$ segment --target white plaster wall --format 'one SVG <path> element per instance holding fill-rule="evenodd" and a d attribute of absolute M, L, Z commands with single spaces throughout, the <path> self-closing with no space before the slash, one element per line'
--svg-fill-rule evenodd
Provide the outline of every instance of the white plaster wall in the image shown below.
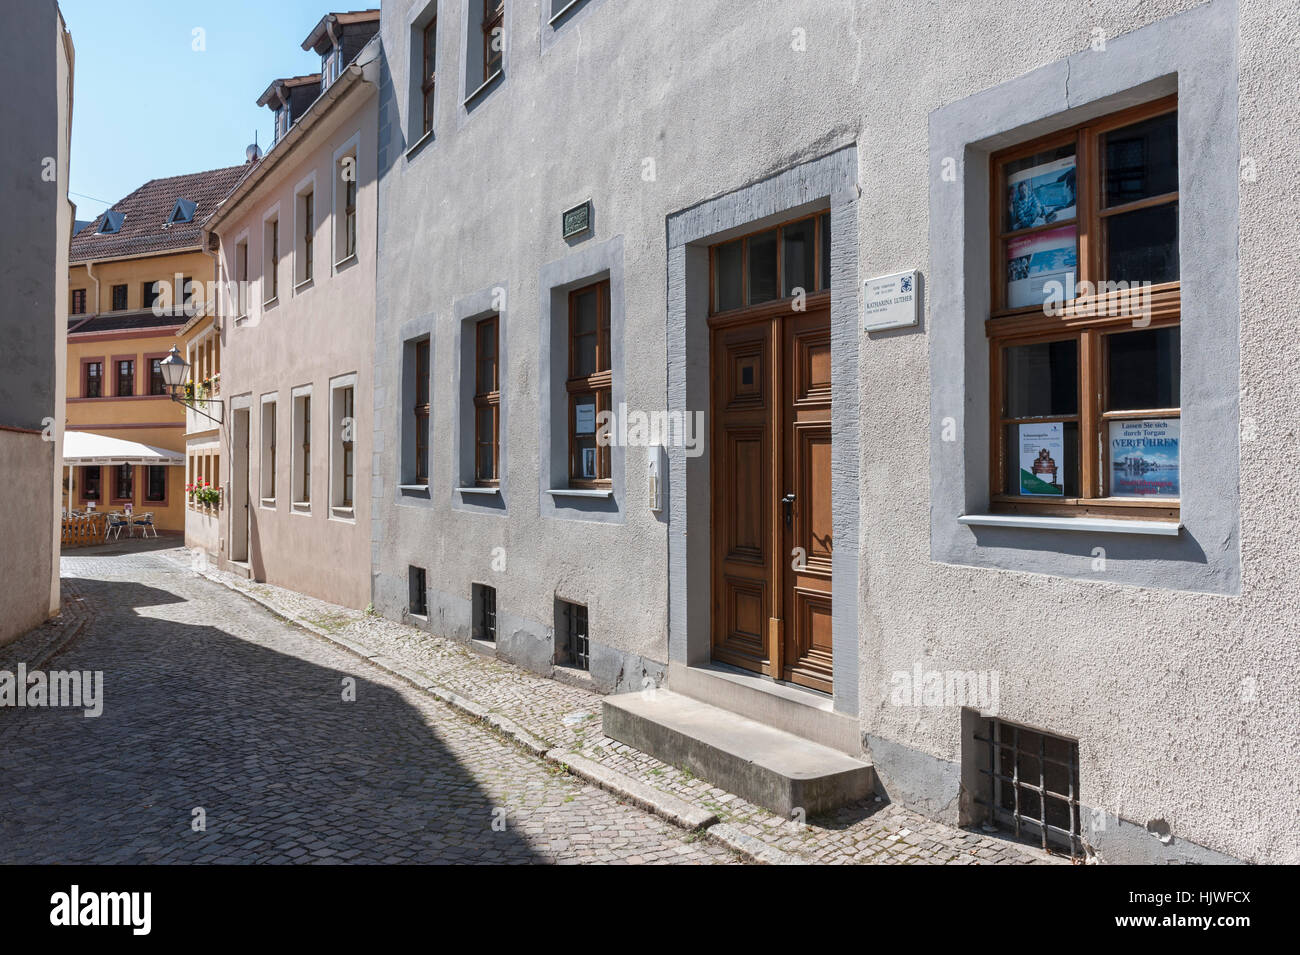
<path fill-rule="evenodd" d="M 592 639 L 651 659 L 665 660 L 666 528 L 644 506 L 645 458 L 637 448 L 627 453 L 627 517 L 622 525 L 543 519 L 537 505 L 539 270 L 571 250 L 559 235 L 559 211 L 591 196 L 595 209 L 595 241 L 624 236 L 629 405 L 649 409 L 665 407 L 666 216 L 855 142 L 859 158 L 859 275 L 929 267 L 929 115 L 933 110 L 1088 48 L 1100 30 L 1111 38 L 1201 4 L 1194 0 L 879 5 L 849 2 L 592 3 L 560 34 L 540 39 L 537 0 L 510 0 L 505 82 L 466 117 L 451 81 L 439 92 L 437 136 L 406 157 L 407 1 L 385 4 L 382 36 L 392 84 L 381 94 L 380 266 L 378 284 L 375 587 L 384 613 L 398 613 L 409 563 L 428 567 L 430 587 L 468 600 L 470 580 L 495 580 L 501 612 L 548 623 L 555 592 L 590 594 Z M 1300 861 L 1300 779 L 1292 769 L 1300 712 L 1296 691 L 1296 346 L 1289 284 L 1295 272 L 1294 122 L 1296 4 L 1242 0 L 1239 16 L 1241 151 L 1258 157 L 1259 180 L 1241 185 L 1241 414 L 1258 429 L 1241 450 L 1242 595 L 1208 595 L 937 564 L 930 560 L 930 379 L 927 331 L 861 341 L 860 600 L 861 719 L 863 732 L 953 764 L 961 754 L 957 709 L 890 707 L 890 674 L 910 668 L 999 670 L 1002 716 L 1080 739 L 1083 802 L 1135 821 L 1164 818 L 1176 837 L 1256 861 Z M 458 426 L 451 417 L 452 301 L 498 282 L 510 287 L 511 366 L 503 371 L 513 489 L 505 518 L 453 510 L 449 450 Z M 433 494 L 430 508 L 396 507 L 393 413 L 399 326 L 432 315 L 434 334 Z M 459 77 L 459 3 L 440 10 L 439 75 Z M 956 786 L 932 794 L 931 812 L 955 815 Z M 489 561 L 496 545 L 507 549 L 507 571 L 494 574 Z M 795 29 L 806 30 L 806 52 L 792 50 Z M 646 158 L 655 161 L 655 181 L 641 178 Z"/>

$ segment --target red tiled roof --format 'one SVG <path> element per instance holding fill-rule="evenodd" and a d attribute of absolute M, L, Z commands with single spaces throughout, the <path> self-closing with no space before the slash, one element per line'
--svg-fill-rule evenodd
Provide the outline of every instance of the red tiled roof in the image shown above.
<path fill-rule="evenodd" d="M 71 238 L 69 262 L 73 264 L 95 259 L 124 257 L 190 249 L 200 247 L 202 225 L 225 197 L 256 164 L 245 164 L 184 175 L 151 180 L 114 205 L 111 210 L 123 213 L 125 217 L 119 232 L 109 235 L 97 234 L 105 215 L 99 216 Z M 165 226 L 179 198 L 197 203 L 192 220 Z"/>

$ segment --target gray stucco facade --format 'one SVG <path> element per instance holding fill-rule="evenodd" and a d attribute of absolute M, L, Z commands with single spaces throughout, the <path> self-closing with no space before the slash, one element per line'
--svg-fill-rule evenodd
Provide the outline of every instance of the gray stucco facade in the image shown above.
<path fill-rule="evenodd" d="M 1296 75 L 1289 36 L 1300 18 L 1296 5 L 1249 0 L 942 5 L 903 13 L 857 2 L 765 4 L 762 16 L 740 0 L 664 5 L 586 1 L 553 23 L 550 0 L 507 0 L 503 73 L 478 89 L 472 0 L 399 0 L 382 8 L 371 582 L 377 612 L 408 619 L 410 568 L 426 572 L 428 629 L 471 641 L 473 585 L 495 587 L 498 653 L 542 673 L 556 673 L 557 599 L 589 608 L 592 684 L 603 690 L 635 689 L 710 660 L 710 459 L 670 448 L 662 509 L 649 507 L 649 447 L 614 447 L 608 495 L 557 495 L 563 474 L 560 314 L 565 293 L 589 281 L 610 280 L 613 404 L 651 411 L 709 411 L 708 245 L 804 213 L 830 211 L 834 713 L 852 722 L 886 796 L 953 823 L 977 819 L 981 714 L 1076 741 L 1083 839 L 1102 860 L 1300 862 L 1300 794 L 1290 767 L 1298 737 L 1295 499 L 1297 360 L 1289 293 L 1300 248 L 1293 238 Z M 979 522 L 989 505 L 989 153 L 1172 93 L 1178 98 L 1183 493 L 1176 533 L 1140 533 L 1093 521 L 1011 527 Z M 488 312 L 500 314 L 501 484 L 495 493 L 466 492 L 471 365 L 465 323 Z M 997 706 L 899 705 L 893 678 L 917 669 L 997 674 Z M 862 281 L 914 268 L 923 276 L 918 325 L 886 333 L 862 331 Z M 431 357 L 428 484 L 409 479 L 411 343 L 428 336 Z M 411 66 L 421 26 L 437 11 L 439 81 L 433 132 L 423 135 Z M 566 240 L 560 213 L 590 199 L 590 232 Z M 999 29 L 996 25 L 1042 21 L 1052 30 Z"/>

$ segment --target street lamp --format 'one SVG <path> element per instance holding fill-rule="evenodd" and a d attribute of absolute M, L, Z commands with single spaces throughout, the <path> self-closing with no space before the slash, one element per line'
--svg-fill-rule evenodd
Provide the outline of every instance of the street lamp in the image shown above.
<path fill-rule="evenodd" d="M 168 356 L 159 363 L 164 382 L 167 387 L 171 400 L 184 405 L 219 424 L 223 422 L 221 414 L 223 406 L 219 399 L 215 402 L 218 413 L 215 417 L 207 411 L 197 406 L 198 401 L 212 405 L 213 399 L 193 397 L 187 402 L 177 391 L 182 388 L 191 367 L 180 354 L 175 343 L 171 348 Z"/>

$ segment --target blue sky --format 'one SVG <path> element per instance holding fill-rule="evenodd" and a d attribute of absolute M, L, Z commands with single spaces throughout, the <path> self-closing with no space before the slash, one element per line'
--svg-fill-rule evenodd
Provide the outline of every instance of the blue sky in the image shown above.
<path fill-rule="evenodd" d="M 271 112 L 255 102 L 274 78 L 318 71 L 319 57 L 299 47 L 318 20 L 332 9 L 363 9 L 369 5 L 353 3 L 332 8 L 320 0 L 58 0 L 75 47 L 75 64 L 70 191 L 79 219 L 90 219 L 148 180 L 242 163 L 255 131 L 264 150 L 270 140 Z M 195 28 L 203 30 L 204 51 L 195 50 Z"/>

